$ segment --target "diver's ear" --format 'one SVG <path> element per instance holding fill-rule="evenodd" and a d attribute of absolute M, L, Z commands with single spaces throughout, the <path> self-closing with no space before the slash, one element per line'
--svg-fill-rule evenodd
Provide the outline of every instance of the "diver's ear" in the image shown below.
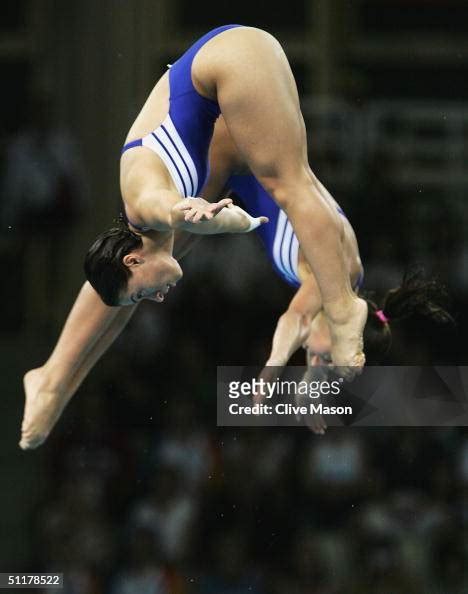
<path fill-rule="evenodd" d="M 128 267 L 138 266 L 144 262 L 144 259 L 140 256 L 134 253 L 129 253 L 124 256 L 122 260 L 123 264 Z"/>

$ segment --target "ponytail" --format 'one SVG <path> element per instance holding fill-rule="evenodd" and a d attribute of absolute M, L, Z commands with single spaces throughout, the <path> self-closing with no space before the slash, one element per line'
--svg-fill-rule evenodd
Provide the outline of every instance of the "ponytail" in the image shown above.
<path fill-rule="evenodd" d="M 438 323 L 454 323 L 453 317 L 444 308 L 448 306 L 449 298 L 446 288 L 434 278 L 426 279 L 424 269 L 420 266 L 414 266 L 405 272 L 400 288 L 389 290 L 384 299 L 382 309 L 389 320 L 402 320 L 417 316 L 423 317 Z"/>
<path fill-rule="evenodd" d="M 367 363 L 375 365 L 381 363 L 390 350 L 392 339 L 391 329 L 395 322 L 417 317 L 440 324 L 449 323 L 454 323 L 454 319 L 447 310 L 449 302 L 449 296 L 446 289 L 440 282 L 433 278 L 426 278 L 424 270 L 421 266 L 413 266 L 406 271 L 399 287 L 389 290 L 385 296 L 381 306 L 366 298 L 368 306 L 368 318 L 364 333 L 364 347 Z"/>

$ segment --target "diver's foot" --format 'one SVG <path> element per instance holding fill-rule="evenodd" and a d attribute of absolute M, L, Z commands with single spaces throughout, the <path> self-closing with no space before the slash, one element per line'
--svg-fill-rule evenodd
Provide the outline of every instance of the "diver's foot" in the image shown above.
<path fill-rule="evenodd" d="M 332 356 L 333 367 L 346 379 L 350 380 L 357 374 L 361 372 L 365 362 L 365 356 L 363 350 L 363 332 L 367 317 L 368 311 L 367 304 L 362 298 L 354 297 L 346 308 L 340 310 L 337 315 L 327 316 L 331 334 L 332 342 L 331 356 Z"/>
<path fill-rule="evenodd" d="M 28 371 L 25 375 L 23 379 L 25 394 L 25 404 L 24 415 L 22 425 L 22 433 L 19 445 L 23 450 L 34 449 L 43 443 L 47 438 L 62 412 L 68 400 L 68 399 L 58 392 L 46 389 L 46 377 L 43 368 L 39 368 Z"/>

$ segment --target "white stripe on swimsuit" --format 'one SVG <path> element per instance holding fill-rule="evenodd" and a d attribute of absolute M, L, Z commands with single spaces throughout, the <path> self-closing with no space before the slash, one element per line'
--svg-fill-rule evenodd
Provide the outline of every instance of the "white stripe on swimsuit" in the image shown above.
<path fill-rule="evenodd" d="M 294 232 L 291 224 L 283 210 L 280 210 L 276 228 L 273 249 L 273 256 L 275 264 L 285 277 L 293 282 L 300 283 L 298 275 L 298 253 L 299 245 L 298 240 Z"/>
<path fill-rule="evenodd" d="M 149 134 L 142 138 L 142 145 L 154 151 L 162 159 L 168 170 L 174 182 L 179 193 L 183 197 L 196 197 L 198 193 L 198 176 L 195 164 L 176 129 L 169 114 L 158 128 Z"/>

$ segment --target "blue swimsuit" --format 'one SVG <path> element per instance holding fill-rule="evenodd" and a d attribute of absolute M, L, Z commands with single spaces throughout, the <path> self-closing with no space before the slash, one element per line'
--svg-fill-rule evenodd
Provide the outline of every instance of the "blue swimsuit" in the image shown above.
<path fill-rule="evenodd" d="M 282 211 L 253 175 L 235 175 L 230 178 L 227 185 L 237 195 L 245 210 L 253 217 L 265 216 L 269 217 L 269 222 L 260 226 L 256 230 L 277 273 L 289 284 L 297 288 L 301 284 L 298 275 L 298 257 L 299 243 L 291 224 L 283 210 Z"/>
<path fill-rule="evenodd" d="M 171 67 L 169 72 L 170 104 L 168 115 L 159 127 L 143 138 L 131 141 L 123 147 L 122 152 L 137 146 L 144 146 L 156 152 L 166 166 L 181 196 L 186 197 L 196 197 L 204 185 L 208 175 L 208 151 L 216 120 L 221 113 L 217 102 L 201 96 L 194 87 L 191 73 L 192 63 L 198 51 L 211 39 L 222 32 L 242 25 L 226 25 L 210 31 L 189 48 Z"/>

